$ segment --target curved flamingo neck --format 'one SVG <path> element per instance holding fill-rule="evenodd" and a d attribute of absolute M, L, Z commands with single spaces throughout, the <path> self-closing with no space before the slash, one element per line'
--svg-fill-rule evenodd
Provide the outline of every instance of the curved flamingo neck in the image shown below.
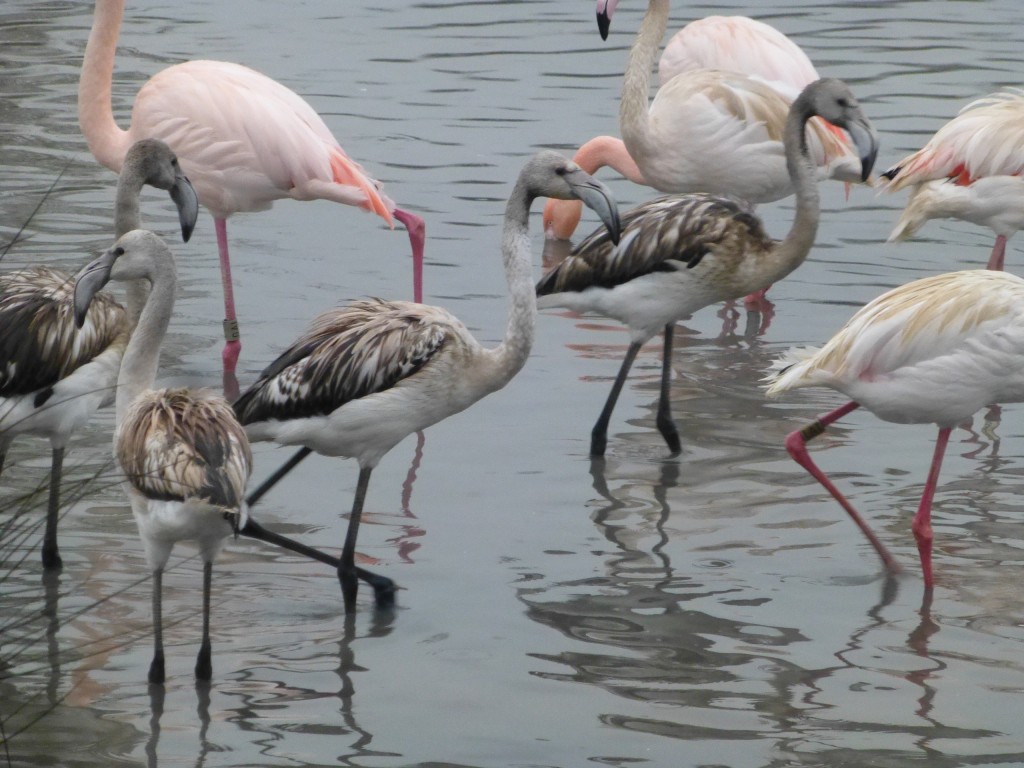
<path fill-rule="evenodd" d="M 669 14 L 669 0 L 650 0 L 635 41 L 631 49 L 623 83 L 619 114 L 620 118 L 620 131 L 627 150 L 633 158 L 643 154 L 650 142 L 651 132 L 648 113 L 649 105 L 649 91 L 653 68 L 657 59 L 660 43 L 666 31 Z"/>
<path fill-rule="evenodd" d="M 806 258 L 815 241 L 820 214 L 820 197 L 816 177 L 816 168 L 809 151 L 806 135 L 806 123 L 815 114 L 810 99 L 805 90 L 791 106 L 784 133 L 784 145 L 788 171 L 793 182 L 796 201 L 794 220 L 789 231 L 783 240 L 776 243 L 772 251 L 770 283 L 780 279 L 796 269 Z"/>
<path fill-rule="evenodd" d="M 79 83 L 78 108 L 80 127 L 91 152 L 102 165 L 119 172 L 125 155 L 130 144 L 129 132 L 121 129 L 114 120 L 112 106 L 112 83 L 115 54 L 124 8 L 124 0 L 97 0 L 93 24 L 87 44 Z"/>
<path fill-rule="evenodd" d="M 175 265 L 169 250 L 152 256 L 149 279 L 151 287 L 137 324 L 133 330 L 122 360 L 118 380 L 115 407 L 117 425 L 121 424 L 128 408 L 142 392 L 152 388 L 158 372 L 161 347 L 172 314 L 177 283 Z"/>
<path fill-rule="evenodd" d="M 526 362 L 533 343 L 537 312 L 536 296 L 532 276 L 532 262 L 528 229 L 529 208 L 536 196 L 521 175 L 507 203 L 504 224 L 502 243 L 503 264 L 509 289 L 511 305 L 504 340 L 491 351 L 494 364 L 490 382 L 494 389 L 501 388 L 516 375 Z"/>

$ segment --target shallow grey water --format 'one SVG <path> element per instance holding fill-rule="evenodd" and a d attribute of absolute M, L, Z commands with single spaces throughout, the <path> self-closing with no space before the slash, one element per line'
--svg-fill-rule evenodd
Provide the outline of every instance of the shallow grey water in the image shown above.
<path fill-rule="evenodd" d="M 785 433 L 839 401 L 832 393 L 804 391 L 781 402 L 764 402 L 758 379 L 789 345 L 821 343 L 865 300 L 918 276 L 984 262 L 992 235 L 964 223 L 932 222 L 917 241 L 896 247 L 883 244 L 902 199 L 825 188 L 824 216 L 813 258 L 771 292 L 777 310 L 767 331 L 708 307 L 677 332 L 673 405 L 685 440 L 683 456 L 670 460 L 653 426 L 661 350 L 655 341 L 643 352 L 615 414 L 607 461 L 591 466 L 587 436 L 627 345 L 622 329 L 607 321 L 544 313 L 531 363 L 504 391 L 396 448 L 374 473 L 359 552 L 403 587 L 394 616 L 375 616 L 365 596 L 353 622 L 341 619 L 337 581 L 320 566 L 243 541 L 229 544 L 215 571 L 214 684 L 198 691 L 190 675 L 199 638 L 199 563 L 181 548 L 165 584 L 169 681 L 161 697 L 144 684 L 150 652 L 149 584 L 135 527 L 109 467 L 109 411 L 74 441 L 67 464 L 85 491 L 61 523 L 64 573 L 52 584 L 40 576 L 37 528 L 4 542 L 0 652 L 0 713 L 7 742 L 0 765 L 465 765 L 480 766 L 673 765 L 964 765 L 1024 763 L 1021 569 L 1024 515 L 1017 492 L 1024 464 L 1019 406 L 1004 406 L 1000 423 L 956 432 L 937 497 L 935 601 L 926 607 L 909 524 L 931 452 L 933 429 L 890 425 L 856 412 L 813 448 L 907 568 L 906 576 L 886 582 L 872 552 L 833 503 L 780 449 Z M 506 304 L 497 246 L 504 199 L 523 160 L 538 147 L 570 148 L 598 133 L 615 133 L 620 73 L 644 4 L 622 4 L 609 44 L 597 38 L 591 2 L 391 4 L 383 11 L 363 2 L 163 2 L 130 2 L 115 71 L 115 107 L 123 121 L 136 88 L 157 69 L 185 58 L 217 57 L 253 65 L 309 98 L 351 154 L 384 181 L 391 197 L 428 219 L 427 301 L 449 307 L 489 344 L 501 337 Z M 914 148 L 970 99 L 1018 82 L 1023 13 L 1016 2 L 933 2 L 806 4 L 676 6 L 673 27 L 712 12 L 757 14 L 794 38 L 824 73 L 850 81 L 882 135 L 881 168 Z M 114 177 L 92 160 L 78 131 L 74 100 L 92 3 L 12 1 L 0 9 L 0 235 L 8 239 L 63 167 L 65 173 L 22 242 L 5 257 L 7 268 L 43 260 L 73 269 L 107 243 Z M 243 386 L 321 309 L 361 295 L 410 296 L 406 237 L 356 210 L 323 203 L 289 203 L 230 221 L 244 343 L 240 374 Z M 183 285 L 162 368 L 165 382 L 218 385 L 221 303 L 213 229 L 205 214 L 191 244 L 175 246 Z M 339 547 L 356 476 L 353 464 L 313 457 L 257 508 L 265 523 L 325 548 Z M 49 453 L 43 442 L 18 442 L 1 481 L 8 515 L 17 496 L 45 484 Z M 169 236 L 175 227 L 162 195 L 148 194 L 145 217 Z M 255 477 L 264 478 L 287 454 L 260 446 Z M 763 206 L 770 231 L 785 232 L 790 205 Z M 624 207 L 651 196 L 650 191 L 611 181 Z M 1010 244 L 1011 269 L 1023 263 L 1020 248 Z"/>

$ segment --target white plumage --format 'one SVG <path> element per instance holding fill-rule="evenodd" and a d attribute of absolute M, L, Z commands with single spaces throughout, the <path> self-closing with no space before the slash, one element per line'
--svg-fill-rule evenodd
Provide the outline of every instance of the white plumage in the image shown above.
<path fill-rule="evenodd" d="M 926 586 L 932 587 L 930 511 L 942 458 L 951 429 L 988 404 L 1024 401 L 1024 279 L 989 269 L 949 273 L 916 281 L 882 295 L 859 310 L 825 346 L 774 375 L 766 393 L 772 398 L 792 389 L 815 386 L 830 387 L 850 397 L 852 401 L 786 438 L 788 452 L 830 491 L 869 538 L 888 568 L 898 570 L 896 562 L 847 500 L 810 459 L 805 442 L 822 433 L 825 427 L 861 405 L 885 420 L 900 423 L 935 423 L 940 431 L 929 477 L 912 528 L 917 539 Z"/>

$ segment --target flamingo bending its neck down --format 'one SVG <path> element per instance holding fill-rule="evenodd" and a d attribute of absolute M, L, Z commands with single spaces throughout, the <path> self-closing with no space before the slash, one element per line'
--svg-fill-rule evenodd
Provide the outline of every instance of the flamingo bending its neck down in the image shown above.
<path fill-rule="evenodd" d="M 98 295 L 88 311 L 84 328 L 76 328 L 73 310 L 73 275 L 47 267 L 38 266 L 0 274 L 0 395 L 0 472 L 10 443 L 21 433 L 49 438 L 52 447 L 49 497 L 42 549 L 43 568 L 57 569 L 62 566 L 57 536 L 62 468 L 66 445 L 72 434 L 86 424 L 98 408 L 112 400 L 121 359 L 131 326 L 137 318 L 146 291 L 129 293 L 127 312 L 108 293 Z M 140 225 L 139 200 L 142 187 L 147 184 L 168 191 L 177 205 L 183 240 L 189 239 L 196 220 L 199 204 L 188 180 L 181 172 L 174 154 L 162 141 L 148 140 L 138 142 L 129 150 L 118 182 L 115 209 L 115 228 L 119 235 Z"/>
<path fill-rule="evenodd" d="M 901 240 L 911 237 L 924 222 L 933 218 L 955 218 L 988 227 L 998 236 L 987 264 L 988 269 L 1003 270 L 1006 243 L 1024 224 L 1024 181 L 1020 178 L 1024 168 L 1024 92 L 1008 91 L 990 95 L 969 104 L 955 117 L 940 128 L 921 149 L 900 161 L 881 175 L 888 180 L 885 191 L 895 191 L 909 186 L 913 189 L 907 205 L 889 240 Z"/>
<path fill-rule="evenodd" d="M 789 104 L 805 86 L 820 78 L 813 65 L 799 46 L 773 27 L 743 16 L 713 16 L 689 22 L 669 41 L 658 64 L 661 89 L 648 109 L 649 72 L 668 18 L 668 3 L 663 8 L 650 5 L 644 24 L 654 24 L 663 12 L 664 24 L 643 38 L 654 46 L 649 55 L 634 45 L 620 108 L 620 127 L 625 141 L 609 136 L 596 137 L 582 145 L 573 159 L 592 174 L 607 165 L 634 183 L 649 185 L 663 192 L 708 192 L 734 195 L 755 203 L 773 201 L 793 193 L 785 165 L 781 137 Z M 859 163 L 843 131 L 814 117 L 810 140 L 820 177 L 859 181 Z M 579 203 L 549 200 L 544 213 L 545 234 L 550 238 L 569 239 L 579 222 Z M 599 3 L 597 18 L 609 21 L 615 3 Z"/>
<path fill-rule="evenodd" d="M 808 119 L 817 114 L 848 131 L 862 158 L 862 179 L 869 175 L 877 152 L 876 134 L 847 86 L 839 80 L 824 79 L 807 86 L 790 107 L 784 139 L 788 167 L 796 190 L 795 220 L 783 241 L 771 240 L 745 200 L 703 193 L 664 197 L 638 207 L 623 215 L 623 236 L 617 246 L 600 230 L 581 242 L 570 255 L 536 285 L 539 307 L 565 307 L 579 311 L 593 311 L 619 320 L 629 326 L 631 342 L 605 405 L 591 433 L 591 456 L 604 455 L 609 419 L 633 361 L 643 343 L 664 328 L 664 352 L 657 426 L 673 454 L 680 450 L 679 435 L 671 416 L 669 390 L 673 325 L 676 321 L 711 303 L 735 299 L 768 286 L 797 268 L 806 258 L 815 240 L 820 210 L 815 170 L 804 136 Z"/>
<path fill-rule="evenodd" d="M 249 443 L 228 402 L 210 390 L 152 389 L 159 366 L 160 347 L 171 317 L 177 283 L 173 255 L 160 237 L 146 230 L 133 230 L 119 239 L 112 248 L 81 271 L 75 280 L 75 319 L 81 327 L 95 295 L 110 279 L 128 281 L 147 280 L 151 287 L 124 354 L 117 380 L 115 454 L 125 477 L 125 488 L 153 576 L 154 654 L 148 674 L 149 683 L 163 684 L 165 673 L 162 627 L 162 575 L 175 542 L 183 540 L 197 541 L 204 566 L 202 640 L 194 672 L 198 679 L 209 680 L 212 674 L 209 619 L 212 564 L 226 537 L 246 523 L 247 509 L 242 496 L 253 464 Z"/>
<path fill-rule="evenodd" d="M 390 226 L 396 218 L 408 228 L 414 260 L 414 301 L 422 301 L 423 219 L 399 208 L 379 190 L 379 184 L 343 151 L 319 115 L 298 95 L 263 74 L 234 63 L 198 60 L 171 66 L 151 77 L 136 94 L 129 130 L 120 129 L 113 118 L 111 92 L 115 51 L 124 10 L 124 0 L 96 0 L 94 22 L 86 48 L 79 86 L 79 123 L 92 153 L 101 164 L 118 172 L 128 148 L 136 139 L 155 137 L 166 141 L 177 154 L 202 203 L 211 213 L 215 222 L 224 291 L 226 344 L 223 355 L 227 388 L 238 390 L 234 375 L 240 347 L 229 260 L 226 219 L 236 212 L 267 210 L 278 199 L 312 200 L 323 199 L 364 208 L 382 217 Z"/>
<path fill-rule="evenodd" d="M 775 374 L 766 394 L 771 397 L 799 387 L 825 386 L 845 394 L 851 401 L 788 436 L 785 444 L 790 455 L 830 492 L 865 534 L 890 572 L 900 570 L 896 561 L 858 513 L 808 455 L 806 442 L 824 432 L 827 426 L 861 406 L 887 421 L 913 424 L 936 423 L 939 430 L 931 466 L 912 528 L 917 544 L 926 587 L 933 587 L 931 508 L 942 460 L 952 429 L 990 403 L 1024 402 L 1024 280 L 1009 273 L 972 269 L 917 280 L 878 297 L 858 311 L 821 350 L 800 353 L 801 360 Z"/>
<path fill-rule="evenodd" d="M 529 208 L 536 197 L 576 197 L 595 210 L 606 224 L 613 239 L 618 240 L 618 213 L 610 192 L 572 162 L 554 152 L 541 152 L 525 165 L 507 203 L 501 251 L 512 304 L 504 340 L 494 349 L 483 348 L 459 320 L 442 308 L 400 301 L 366 300 L 320 314 L 301 337 L 261 374 L 261 378 L 233 404 L 252 441 L 269 440 L 302 448 L 249 498 L 252 503 L 309 453 L 356 458 L 361 469 L 338 571 L 346 613 L 354 612 L 359 578 L 373 585 L 379 607 L 394 599 L 392 580 L 356 568 L 354 558 L 361 513 L 372 470 L 383 456 L 405 437 L 465 409 L 483 397 L 504 387 L 525 363 L 532 345 L 537 308 L 532 284 L 528 226 Z"/>

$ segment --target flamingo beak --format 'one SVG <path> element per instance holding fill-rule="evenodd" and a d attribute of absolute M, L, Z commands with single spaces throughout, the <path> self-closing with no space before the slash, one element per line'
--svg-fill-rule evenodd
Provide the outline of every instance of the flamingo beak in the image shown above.
<path fill-rule="evenodd" d="M 857 150 L 862 166 L 861 181 L 866 182 L 874 165 L 879 149 L 879 142 L 877 134 L 869 120 L 864 115 L 859 115 L 843 126 L 851 138 Z"/>
<path fill-rule="evenodd" d="M 580 169 L 576 169 L 565 176 L 575 195 L 588 207 L 595 211 L 607 228 L 610 238 L 614 244 L 618 244 L 621 232 L 621 227 L 617 204 L 609 188 Z"/>
<path fill-rule="evenodd" d="M 118 257 L 124 253 L 123 249 L 119 247 L 112 247 L 102 255 L 85 266 L 75 277 L 74 296 L 74 312 L 76 327 L 81 329 L 84 324 L 89 307 L 96 294 L 106 285 L 110 278 L 112 268 Z"/>
<path fill-rule="evenodd" d="M 608 35 L 610 28 L 611 19 L 618 1 L 619 0 L 598 0 L 597 5 L 597 21 L 598 27 L 602 40 L 607 40 Z"/>
<path fill-rule="evenodd" d="M 174 186 L 168 191 L 178 210 L 179 218 L 183 241 L 188 242 L 196 224 L 198 216 L 199 204 L 197 194 L 188 178 L 179 171 L 176 176 Z"/>

